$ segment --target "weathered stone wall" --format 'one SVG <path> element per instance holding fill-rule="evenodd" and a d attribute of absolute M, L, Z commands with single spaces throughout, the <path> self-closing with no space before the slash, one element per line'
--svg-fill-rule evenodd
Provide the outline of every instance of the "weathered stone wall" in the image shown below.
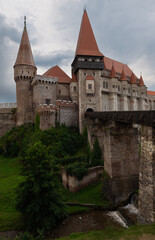
<path fill-rule="evenodd" d="M 57 99 L 60 100 L 70 100 L 71 99 L 70 96 L 70 84 L 64 83 L 58 83 L 56 91 L 57 95 Z"/>
<path fill-rule="evenodd" d="M 73 126 L 78 127 L 78 109 L 77 105 L 69 106 L 65 105 L 61 105 L 60 107 L 59 105 L 58 117 L 57 119 L 60 124 L 64 124 L 68 127 L 69 126 Z"/>
<path fill-rule="evenodd" d="M 144 126 L 142 127 L 141 144 L 141 155 L 140 162 L 139 183 L 139 221 L 142 223 L 150 223 L 154 222 L 155 218 L 155 128 L 153 128 Z"/>
<path fill-rule="evenodd" d="M 90 168 L 87 175 L 83 177 L 83 178 L 80 182 L 75 176 L 71 176 L 67 175 L 65 168 L 64 170 L 63 168 L 61 173 L 62 175 L 62 180 L 64 187 L 69 189 L 71 192 L 75 192 L 79 191 L 79 190 L 84 188 L 94 182 L 98 180 L 99 178 L 103 173 L 103 168 L 102 166 L 98 166 L 96 167 Z"/>
<path fill-rule="evenodd" d="M 15 125 L 16 121 L 16 118 L 13 110 L 8 108 L 1 108 L 0 111 L 0 137 L 4 135 L 7 131 L 11 130 Z"/>
<path fill-rule="evenodd" d="M 134 128 L 130 125 L 111 123 L 102 123 L 97 121 L 87 120 L 86 124 L 88 128 L 88 136 L 91 147 L 93 147 L 93 144 L 96 137 L 98 138 L 102 151 L 102 155 L 104 163 L 104 168 L 109 176 L 110 185 L 110 194 L 109 198 L 113 197 L 112 198 L 116 203 L 122 201 L 127 200 L 130 194 L 137 190 L 138 190 L 138 185 L 139 163 L 139 136 L 140 134 L 138 128 Z"/>

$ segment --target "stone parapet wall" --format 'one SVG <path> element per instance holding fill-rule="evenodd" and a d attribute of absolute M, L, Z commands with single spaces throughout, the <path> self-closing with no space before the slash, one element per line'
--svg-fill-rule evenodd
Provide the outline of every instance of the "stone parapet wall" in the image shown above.
<path fill-rule="evenodd" d="M 80 181 L 74 176 L 67 175 L 67 173 L 65 169 L 62 169 L 61 174 L 62 174 L 62 178 L 63 186 L 67 189 L 68 189 L 72 192 L 76 192 L 84 188 L 94 182 L 98 180 L 101 175 L 103 174 L 103 169 L 105 169 L 101 166 L 97 166 L 97 167 L 90 168 L 87 175 L 83 177 L 84 178 Z"/>
<path fill-rule="evenodd" d="M 16 108 L 17 107 L 17 103 L 0 103 L 0 108 Z"/>
<path fill-rule="evenodd" d="M 0 137 L 2 137 L 5 133 L 13 128 L 16 124 L 16 116 L 14 112 L 13 113 L 12 108 L 0 108 Z"/>
<path fill-rule="evenodd" d="M 142 223 L 151 223 L 155 221 L 155 128 L 153 128 L 144 126 L 142 127 L 141 144 L 141 155 L 140 162 L 139 183 L 139 221 Z"/>

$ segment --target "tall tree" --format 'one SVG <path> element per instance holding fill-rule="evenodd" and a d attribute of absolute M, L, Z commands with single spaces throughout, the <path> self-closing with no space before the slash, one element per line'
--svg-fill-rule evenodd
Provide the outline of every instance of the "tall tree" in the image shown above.
<path fill-rule="evenodd" d="M 38 229 L 44 229 L 46 232 L 53 229 L 58 223 L 65 215 L 64 206 L 60 195 L 58 190 L 59 188 L 57 180 L 52 170 L 52 166 L 51 161 L 48 156 L 46 148 L 41 142 L 37 142 L 27 150 L 26 156 L 23 161 L 22 172 L 23 177 L 24 175 L 24 180 L 19 186 L 17 190 L 17 209 L 24 215 L 25 223 L 29 230 L 36 233 Z"/>

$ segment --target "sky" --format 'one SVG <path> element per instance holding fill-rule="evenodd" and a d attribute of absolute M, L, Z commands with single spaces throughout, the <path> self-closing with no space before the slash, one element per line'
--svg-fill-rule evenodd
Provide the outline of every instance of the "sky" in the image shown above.
<path fill-rule="evenodd" d="M 54 65 L 58 65 L 70 76 L 71 70 L 71 66 L 74 56 L 82 17 L 84 8 L 86 8 L 96 39 L 99 49 L 105 56 L 127 64 L 139 78 L 141 73 L 145 83 L 149 90 L 155 90 L 155 0 L 0 0 L 0 102 L 16 102 L 16 88 L 14 80 L 14 76 L 13 67 L 16 59 L 24 25 L 24 15 L 27 19 L 27 28 L 34 58 L 37 68 L 37 73 L 42 74 Z"/>

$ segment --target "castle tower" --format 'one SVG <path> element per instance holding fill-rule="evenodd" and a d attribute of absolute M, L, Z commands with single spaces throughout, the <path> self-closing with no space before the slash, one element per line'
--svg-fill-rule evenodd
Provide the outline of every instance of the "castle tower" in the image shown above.
<path fill-rule="evenodd" d="M 16 83 L 16 89 L 17 109 L 17 125 L 21 125 L 25 123 L 32 122 L 34 121 L 33 104 L 33 89 L 31 85 L 33 78 L 36 74 L 37 69 L 35 65 L 32 52 L 28 35 L 26 27 L 26 18 L 25 16 L 24 23 L 24 28 L 18 52 L 16 61 L 14 67 L 14 79 Z"/>
<path fill-rule="evenodd" d="M 99 51 L 93 31 L 86 10 L 84 10 L 78 40 L 74 60 L 72 64 L 72 75 L 76 74 L 75 75 L 77 82 L 78 95 L 79 115 L 79 128 L 81 133 L 84 126 L 84 113 L 87 111 L 101 111 L 101 100 L 100 81 L 101 71 L 104 67 L 103 58 L 103 54 Z"/>

